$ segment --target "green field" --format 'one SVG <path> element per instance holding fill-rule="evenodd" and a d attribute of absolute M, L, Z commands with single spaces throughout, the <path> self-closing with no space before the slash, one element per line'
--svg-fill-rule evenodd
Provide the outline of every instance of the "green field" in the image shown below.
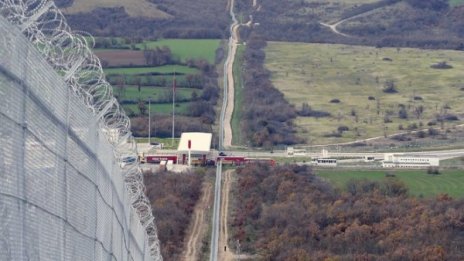
<path fill-rule="evenodd" d="M 199 73 L 198 69 L 185 66 L 177 65 L 164 65 L 166 66 L 153 67 L 131 68 L 132 67 L 124 68 L 108 68 L 103 70 L 106 75 L 117 74 L 126 75 L 147 74 L 151 73 L 166 74 L 171 74 L 175 73 L 184 74 L 194 74 Z"/>
<path fill-rule="evenodd" d="M 220 44 L 220 39 L 161 39 L 156 41 L 147 41 L 135 46 L 143 50 L 145 46 L 150 49 L 165 46 L 169 47 L 174 57 L 180 59 L 183 63 L 188 59 L 203 59 L 207 60 L 210 64 L 214 64 L 216 51 Z"/>
<path fill-rule="evenodd" d="M 449 0 L 450 7 L 451 6 L 459 6 L 464 4 L 464 0 Z"/>
<path fill-rule="evenodd" d="M 234 110 L 232 116 L 231 122 L 232 134 L 233 139 L 232 144 L 237 145 L 245 145 L 244 137 L 242 135 L 240 121 L 242 113 L 243 99 L 242 95 L 243 89 L 243 83 L 241 71 L 242 66 L 243 62 L 243 52 L 245 51 L 245 47 L 243 45 L 239 45 L 237 48 L 235 61 L 233 66 L 234 84 Z"/>
<path fill-rule="evenodd" d="M 361 171 L 349 170 L 316 170 L 316 174 L 328 180 L 336 186 L 340 188 L 344 189 L 347 182 L 354 179 L 365 179 L 377 181 L 380 181 L 388 179 L 398 179 L 403 182 L 408 187 L 410 195 L 417 196 L 431 197 L 440 194 L 447 194 L 456 198 L 464 198 L 464 170 L 443 170 L 441 175 L 432 175 L 426 174 L 426 170 L 407 170 L 389 171 L 396 175 L 396 177 L 390 178 L 385 177 L 386 170 Z"/>
<path fill-rule="evenodd" d="M 164 145 L 164 149 L 177 149 L 180 139 L 178 138 L 174 138 L 174 143 L 172 139 L 173 138 L 163 138 L 151 137 L 151 141 L 152 143 L 154 142 L 163 143 Z M 136 142 L 139 143 L 148 143 L 148 138 L 135 138 Z"/>
<path fill-rule="evenodd" d="M 464 53 L 459 51 L 427 50 L 401 48 L 380 48 L 357 46 L 276 42 L 269 42 L 266 51 L 266 66 L 272 73 L 272 80 L 274 84 L 297 109 L 301 109 L 302 103 L 307 102 L 313 110 L 328 111 L 333 116 L 325 118 L 298 117 L 296 121 L 299 134 L 311 144 L 324 144 L 350 141 L 400 132 L 398 131 L 400 124 L 405 129 L 411 124 L 427 126 L 428 122 L 436 118 L 437 114 L 451 113 L 457 115 L 464 114 L 464 105 L 461 101 L 464 97 Z M 389 80 L 393 81 L 398 91 L 395 95 L 383 93 L 384 84 Z M 350 130 L 343 133 L 342 137 L 326 137 L 328 133 L 336 132 L 340 125 L 346 125 Z M 432 69 L 431 65 L 444 61 L 454 68 L 448 69 Z M 406 107 L 408 119 L 399 119 L 399 104 Z M 413 113 L 422 105 L 424 109 L 422 114 L 418 117 Z M 331 103 L 331 99 L 339 99 L 341 103 Z M 393 122 L 384 123 L 386 117 Z M 453 124 L 447 123 L 445 128 Z M 459 124 L 462 120 L 452 123 Z M 370 95 L 373 99 L 369 100 Z"/>
<path fill-rule="evenodd" d="M 150 97 L 152 98 L 152 101 L 157 101 L 157 99 L 163 96 L 167 95 L 172 96 L 171 87 L 152 87 L 142 86 L 139 94 L 138 88 L 135 86 L 125 86 L 120 96 L 118 87 L 114 89 L 115 94 L 117 94 L 121 100 L 137 100 L 140 98 L 146 100 Z M 197 92 L 197 94 L 201 94 L 201 90 L 194 89 L 190 88 L 176 88 L 176 98 L 190 98 L 193 92 Z"/>
<path fill-rule="evenodd" d="M 164 104 L 151 104 L 150 109 L 152 114 L 172 114 L 172 104 L 168 103 Z M 188 110 L 188 105 L 191 103 L 187 102 L 182 102 L 184 103 L 176 103 L 176 107 L 175 108 L 176 114 L 186 114 Z M 129 109 L 137 114 L 139 114 L 139 110 L 138 105 L 134 104 L 126 104 L 122 106 L 126 111 L 126 113 L 128 113 L 127 109 Z M 148 114 L 148 104 L 146 104 L 147 112 Z"/>

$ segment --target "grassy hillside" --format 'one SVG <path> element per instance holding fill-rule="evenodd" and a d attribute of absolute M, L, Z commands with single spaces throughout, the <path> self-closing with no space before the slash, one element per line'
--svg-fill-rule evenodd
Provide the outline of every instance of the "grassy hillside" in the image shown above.
<path fill-rule="evenodd" d="M 351 0 L 347 1 L 337 0 L 270 1 L 266 0 L 259 1 L 259 8 L 251 8 L 251 1 L 243 0 L 236 0 L 241 4 L 237 5 L 244 18 L 252 15 L 254 23 L 259 23 L 255 30 L 269 41 L 288 41 L 328 43 L 358 44 L 376 46 L 390 46 L 449 49 L 463 49 L 464 31 L 464 11 L 461 0 L 451 0 L 449 3 L 445 0 Z M 350 37 L 338 34 L 321 23 L 332 24 L 340 22 L 337 27 L 338 31 Z"/>
<path fill-rule="evenodd" d="M 105 0 L 101 1 L 83 0 L 56 0 L 59 5 L 65 13 L 69 23 L 74 30 L 82 30 L 98 36 L 116 36 L 147 39 L 166 38 L 199 38 L 203 39 L 222 38 L 226 36 L 229 19 L 226 9 L 227 0 L 198 0 L 194 1 L 184 0 Z"/>
<path fill-rule="evenodd" d="M 266 66 L 272 73 L 272 80 L 274 84 L 297 109 L 301 109 L 303 103 L 308 103 L 312 110 L 329 112 L 332 116 L 323 118 L 301 117 L 297 119 L 300 134 L 314 144 L 320 144 L 351 141 L 409 130 L 425 128 L 438 124 L 437 119 L 444 115 L 454 114 L 459 120 L 452 122 L 444 122 L 444 127 L 462 123 L 464 112 L 462 101 L 464 94 L 464 53 L 455 51 L 436 51 L 401 48 L 380 48 L 341 45 L 309 44 L 270 42 L 266 50 Z M 430 66 L 443 62 L 453 67 L 448 69 L 434 69 Z M 390 81 L 395 87 L 398 93 L 387 93 L 383 91 Z M 339 135 L 339 126 L 348 127 Z M 422 113 L 417 113 L 422 107 Z"/>
<path fill-rule="evenodd" d="M 349 181 L 353 180 L 366 179 L 374 181 L 379 181 L 391 179 L 396 179 L 404 182 L 408 188 L 411 195 L 417 196 L 432 197 L 441 194 L 447 194 L 456 198 L 464 198 L 464 191 L 462 188 L 464 185 L 464 172 L 460 170 L 450 170 L 442 171 L 442 174 L 438 175 L 434 175 L 426 174 L 426 170 L 400 170 L 391 172 L 397 177 L 386 177 L 385 174 L 388 171 L 377 170 L 379 171 L 365 171 L 339 170 L 335 171 L 331 170 L 317 170 L 316 174 L 328 180 L 338 187 L 344 189 Z"/>
<path fill-rule="evenodd" d="M 98 8 L 112 8 L 123 7 L 127 14 L 132 17 L 141 17 L 161 19 L 167 19 L 172 17 L 172 16 L 158 9 L 156 5 L 145 0 L 133 0 L 129 1 L 125 0 L 100 0 L 96 1 L 92 0 L 80 0 L 72 2 L 74 3 L 63 11 L 67 14 L 85 13 L 90 12 Z"/>

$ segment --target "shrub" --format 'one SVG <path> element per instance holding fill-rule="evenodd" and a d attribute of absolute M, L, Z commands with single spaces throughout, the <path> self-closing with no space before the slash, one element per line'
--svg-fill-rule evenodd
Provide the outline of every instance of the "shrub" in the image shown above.
<path fill-rule="evenodd" d="M 297 111 L 297 115 L 299 116 L 306 117 L 313 117 L 318 118 L 325 117 L 329 117 L 332 115 L 329 113 L 324 111 L 320 111 L 314 110 L 306 103 L 303 103 L 302 105 L 302 109 L 299 111 Z"/>
<path fill-rule="evenodd" d="M 333 131 L 333 132 L 325 134 L 322 136 L 330 138 L 333 137 L 337 138 L 342 137 L 342 133 Z"/>
<path fill-rule="evenodd" d="M 408 114 L 406 108 L 403 106 L 402 106 L 399 111 L 398 114 L 399 118 L 402 119 L 408 119 Z"/>
<path fill-rule="evenodd" d="M 438 167 L 433 167 L 431 166 L 427 168 L 427 174 L 434 175 L 439 175 L 441 174 Z"/>
<path fill-rule="evenodd" d="M 403 134 L 397 135 L 396 135 L 390 138 L 397 141 L 410 141 L 411 139 L 408 135 Z"/>
<path fill-rule="evenodd" d="M 448 65 L 446 61 L 442 61 L 444 62 L 440 62 L 432 65 L 430 67 L 434 69 L 450 69 L 454 67 L 450 65 Z"/>
<path fill-rule="evenodd" d="M 335 98 L 335 99 L 330 100 L 330 103 L 340 103 L 340 100 Z"/>
<path fill-rule="evenodd" d="M 368 100 L 376 100 L 376 98 L 372 96 L 368 96 Z"/>
<path fill-rule="evenodd" d="M 433 128 L 429 128 L 428 130 L 428 134 L 431 136 L 435 136 L 439 134 L 439 131 Z"/>
<path fill-rule="evenodd" d="M 386 172 L 385 175 L 385 177 L 397 177 L 395 176 L 397 175 L 392 172 Z"/>
<path fill-rule="evenodd" d="M 425 138 L 426 136 L 426 132 L 425 132 L 421 130 L 422 131 L 419 131 L 416 133 L 416 137 L 419 138 Z"/>
<path fill-rule="evenodd" d="M 447 114 L 443 116 L 444 120 L 451 121 L 456 121 L 460 119 L 456 116 L 457 115 L 452 114 Z"/>
<path fill-rule="evenodd" d="M 385 93 L 394 94 L 392 93 L 396 93 L 399 91 L 396 88 L 396 86 L 393 80 L 387 80 L 384 85 L 383 92 Z"/>
<path fill-rule="evenodd" d="M 409 130 L 414 130 L 418 128 L 417 124 L 415 123 L 411 123 L 413 124 L 409 124 L 407 128 Z"/>
<path fill-rule="evenodd" d="M 337 130 L 339 133 L 343 133 L 345 131 L 349 131 L 349 127 L 345 126 L 346 125 L 342 125 L 338 127 Z"/>

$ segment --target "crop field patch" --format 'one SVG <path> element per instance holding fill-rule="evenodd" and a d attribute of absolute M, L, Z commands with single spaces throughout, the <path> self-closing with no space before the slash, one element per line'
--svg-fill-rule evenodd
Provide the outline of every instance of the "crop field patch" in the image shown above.
<path fill-rule="evenodd" d="M 146 66 L 146 61 L 142 51 L 130 50 L 120 50 L 104 49 L 94 50 L 95 55 L 104 63 L 107 63 L 106 66 L 113 67 L 126 66 L 130 65 L 141 66 Z"/>
<path fill-rule="evenodd" d="M 119 47 L 128 49 L 113 49 L 109 48 L 103 49 L 95 49 L 95 53 L 100 59 L 106 61 L 110 67 L 134 65 L 146 65 L 146 61 L 144 57 L 143 50 L 160 48 L 165 46 L 169 48 L 174 58 L 183 63 L 190 59 L 206 59 L 210 64 L 214 64 L 215 60 L 216 52 L 220 45 L 221 40 L 217 39 L 162 39 L 154 41 L 145 41 L 134 46 L 139 50 L 127 50 L 132 46 L 129 44 L 125 44 L 123 39 L 115 37 L 113 38 L 103 38 L 109 40 L 116 41 Z"/>
<path fill-rule="evenodd" d="M 444 129 L 462 123 L 464 119 L 464 105 L 461 101 L 464 97 L 464 53 L 457 51 L 411 49 L 405 48 L 379 48 L 359 46 L 278 42 L 269 42 L 266 51 L 266 66 L 272 73 L 272 82 L 299 111 L 306 102 L 312 110 L 329 112 L 332 116 L 323 118 L 305 117 L 298 117 L 296 121 L 299 135 L 307 139 L 309 144 L 325 144 L 351 141 L 387 135 L 413 129 L 427 128 L 437 120 L 437 115 L 453 114 L 458 119 L 454 121 L 444 121 Z M 391 81 L 397 93 L 387 93 L 383 91 Z M 440 63 L 451 66 L 447 69 L 435 69 L 430 67 Z M 347 127 L 347 131 L 339 132 L 339 127 Z M 404 114 L 400 116 L 401 107 Z"/>
<path fill-rule="evenodd" d="M 116 74 L 125 75 L 148 74 L 172 74 L 176 73 L 183 74 L 194 74 L 199 72 L 198 69 L 180 65 L 164 65 L 166 66 L 151 67 L 147 67 L 135 68 L 131 67 L 123 68 L 108 68 L 104 69 L 105 74 L 108 75 Z"/>
<path fill-rule="evenodd" d="M 442 170 L 440 175 L 431 175 L 426 173 L 426 170 L 374 170 L 370 171 L 358 170 L 316 170 L 317 175 L 331 182 L 337 187 L 344 190 L 348 181 L 364 179 L 375 181 L 380 181 L 390 179 L 397 179 L 404 183 L 409 190 L 409 194 L 413 196 L 417 196 L 432 197 L 441 194 L 447 194 L 456 198 L 464 198 L 464 190 L 462 189 L 464 186 L 464 171 L 460 170 Z M 396 177 L 386 177 L 387 172 L 394 174 Z"/>
<path fill-rule="evenodd" d="M 168 96 L 172 97 L 172 88 L 170 87 L 141 86 L 139 93 L 138 87 L 134 86 L 126 86 L 123 88 L 114 88 L 114 92 L 118 95 L 121 100 L 138 100 L 139 98 L 143 100 L 148 100 L 150 97 L 154 103 L 155 102 L 160 99 L 164 99 Z M 177 98 L 181 97 L 190 98 L 193 92 L 197 92 L 198 95 L 201 94 L 201 90 L 198 90 L 190 88 L 176 88 L 176 96 Z"/>
<path fill-rule="evenodd" d="M 217 39 L 161 39 L 156 41 L 148 41 L 135 45 L 142 50 L 146 48 L 150 49 L 154 49 L 157 47 L 161 47 L 165 46 L 169 47 L 174 57 L 178 59 L 183 62 L 189 59 L 206 59 L 209 63 L 214 64 L 215 59 L 216 49 L 218 49 L 221 40 Z"/>
<path fill-rule="evenodd" d="M 151 110 L 152 115 L 159 114 L 172 114 L 172 104 L 168 103 L 162 104 L 156 104 L 152 103 L 150 107 L 150 112 Z M 175 108 L 176 115 L 177 114 L 186 114 L 188 111 L 188 107 L 190 103 L 191 102 L 184 102 L 180 103 L 176 103 Z M 139 109 L 138 105 L 134 104 L 131 104 L 127 105 L 123 105 L 123 107 L 128 114 L 131 111 L 137 113 L 139 113 Z M 146 104 L 147 114 L 148 112 L 148 104 Z"/>

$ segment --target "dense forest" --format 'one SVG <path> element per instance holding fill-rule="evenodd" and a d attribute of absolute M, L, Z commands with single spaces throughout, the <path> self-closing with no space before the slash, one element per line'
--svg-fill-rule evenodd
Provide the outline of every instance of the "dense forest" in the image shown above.
<path fill-rule="evenodd" d="M 233 192 L 237 197 L 232 222 L 233 240 L 240 240 L 242 252 L 255 253 L 263 260 L 461 260 L 464 255 L 464 200 L 453 200 L 445 194 L 432 199 L 423 199 L 408 197 L 408 189 L 393 177 L 388 182 L 353 181 L 348 184 L 345 192 L 336 190 L 316 176 L 310 167 L 290 165 L 273 168 L 263 165 L 250 165 L 236 171 L 238 180 Z"/>
<path fill-rule="evenodd" d="M 246 135 L 252 146 L 263 146 L 270 149 L 273 145 L 286 144 L 293 144 L 302 142 L 296 135 L 293 124 L 293 120 L 296 116 L 295 108 L 290 105 L 285 99 L 282 93 L 275 88 L 270 80 L 270 72 L 264 68 L 264 64 L 265 54 L 263 48 L 267 45 L 262 37 L 252 33 L 247 42 L 247 46 L 244 55 L 244 71 L 243 75 L 244 83 L 244 94 L 242 126 L 242 132 Z"/>
<path fill-rule="evenodd" d="M 183 249 L 184 238 L 191 219 L 194 207 L 200 197 L 202 180 L 204 175 L 197 173 L 187 173 L 179 174 L 164 172 L 160 172 L 155 174 L 149 173 L 144 176 L 144 181 L 146 188 L 146 193 L 151 203 L 157 226 L 161 249 L 162 257 L 167 261 L 171 260 L 175 261 L 179 260 Z"/>
<path fill-rule="evenodd" d="M 166 0 L 152 0 L 148 2 L 156 3 L 157 8 L 171 16 L 151 19 L 140 17 L 133 17 L 129 16 L 123 7 L 101 8 L 96 8 L 90 12 L 66 15 L 69 23 L 72 28 L 88 32 L 95 36 L 119 36 L 133 38 L 153 39 L 162 38 L 224 38 L 227 33 L 227 28 L 230 22 L 226 12 L 226 0 L 213 1 L 209 0 L 198 0 L 194 2 L 186 0 L 178 0 L 174 1 Z M 74 0 L 54 0 L 64 10 L 73 4 Z"/>

